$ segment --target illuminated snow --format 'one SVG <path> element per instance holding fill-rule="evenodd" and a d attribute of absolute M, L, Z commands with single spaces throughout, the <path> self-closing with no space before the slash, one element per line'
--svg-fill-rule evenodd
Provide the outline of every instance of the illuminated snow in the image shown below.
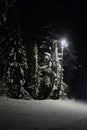
<path fill-rule="evenodd" d="M 73 101 L 68 100 L 64 101 L 60 100 L 39 100 L 41 101 L 33 100 L 18 100 L 2 98 L 0 100 L 0 129 L 7 130 L 8 127 L 8 130 L 45 130 L 67 130 L 86 130 L 87 128 L 87 104 L 85 103 L 79 102 L 72 100 Z"/>

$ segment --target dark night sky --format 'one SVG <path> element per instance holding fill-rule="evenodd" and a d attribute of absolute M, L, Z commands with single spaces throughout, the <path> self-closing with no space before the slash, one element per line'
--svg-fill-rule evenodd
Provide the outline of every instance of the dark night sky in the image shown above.
<path fill-rule="evenodd" d="M 80 60 L 80 62 L 85 70 L 86 72 L 87 70 L 87 62 L 86 55 L 87 45 L 87 40 L 86 36 L 87 32 L 87 6 L 85 1 L 85 4 L 82 0 L 81 2 L 79 1 L 76 2 L 72 0 L 60 0 L 54 1 L 56 0 L 48 1 L 43 0 L 45 1 L 23 0 L 19 0 L 18 2 L 17 0 L 17 4 L 19 15 L 20 20 L 22 24 L 22 25 L 26 32 L 37 32 L 40 28 L 42 25 L 46 25 L 50 23 L 54 23 L 55 24 L 58 31 L 58 33 L 68 34 L 70 42 L 72 42 L 72 44 L 74 44 L 76 50 Z"/>

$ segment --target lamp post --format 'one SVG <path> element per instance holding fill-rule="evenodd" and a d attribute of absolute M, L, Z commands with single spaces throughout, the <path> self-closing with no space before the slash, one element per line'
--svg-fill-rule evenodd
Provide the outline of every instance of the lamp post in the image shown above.
<path fill-rule="evenodd" d="M 60 77 L 60 97 L 62 100 L 64 95 L 63 92 L 64 90 L 62 84 L 62 79 L 63 81 L 62 77 L 62 73 L 63 69 L 62 71 L 63 67 L 63 58 L 64 52 L 64 48 L 68 46 L 66 39 L 62 39 L 60 42 L 61 46 L 61 64 Z"/>

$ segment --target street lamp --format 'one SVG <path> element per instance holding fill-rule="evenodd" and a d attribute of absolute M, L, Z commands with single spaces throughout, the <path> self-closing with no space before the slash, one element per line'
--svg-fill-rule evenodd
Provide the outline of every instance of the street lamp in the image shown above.
<path fill-rule="evenodd" d="M 63 92 L 62 79 L 62 73 L 63 61 L 64 48 L 66 48 L 68 46 L 67 41 L 66 39 L 62 39 L 60 40 L 61 48 L 61 64 L 60 77 L 60 98 L 63 98 L 64 95 Z"/>
<path fill-rule="evenodd" d="M 61 39 L 60 42 L 62 48 L 67 47 L 68 46 L 67 41 L 66 39 Z"/>

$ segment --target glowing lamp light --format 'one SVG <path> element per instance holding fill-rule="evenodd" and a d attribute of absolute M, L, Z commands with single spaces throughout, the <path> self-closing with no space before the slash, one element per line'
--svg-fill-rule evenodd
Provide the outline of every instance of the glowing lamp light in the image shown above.
<path fill-rule="evenodd" d="M 60 42 L 62 47 L 67 47 L 68 45 L 66 39 L 62 39 Z"/>

